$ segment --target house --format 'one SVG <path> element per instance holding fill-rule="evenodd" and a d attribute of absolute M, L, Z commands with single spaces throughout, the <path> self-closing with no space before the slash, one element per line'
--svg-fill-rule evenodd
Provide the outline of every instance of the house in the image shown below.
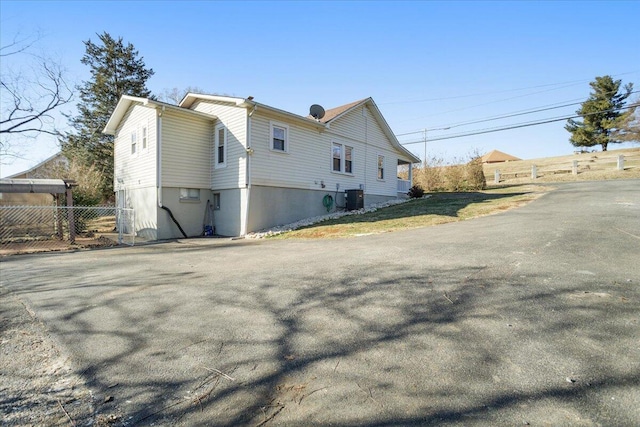
<path fill-rule="evenodd" d="M 481 157 L 482 163 L 497 163 L 522 160 L 521 159 L 503 152 L 496 150 L 494 150 Z"/>
<path fill-rule="evenodd" d="M 61 169 L 68 165 L 68 160 L 60 151 L 29 169 L 6 177 L 6 179 L 18 180 L 31 179 L 48 179 L 57 178 Z M 23 193 L 9 192 L 0 193 L 0 206 L 49 206 L 53 204 L 55 196 L 46 192 L 27 192 Z"/>
<path fill-rule="evenodd" d="M 368 98 L 326 111 L 323 117 L 301 116 L 245 98 L 188 93 L 178 106 L 143 98 L 124 96 L 120 99 L 103 132 L 114 136 L 114 188 L 119 206 L 134 208 L 136 213 L 136 232 L 150 240 L 202 235 L 204 223 L 212 216 L 216 234 L 227 236 L 241 236 L 253 231 L 326 213 L 345 205 L 344 190 L 362 189 L 365 205 L 397 198 L 400 191 L 406 193 L 411 183 L 397 178 L 398 166 L 408 166 L 421 160 L 401 146 L 373 100 Z"/>

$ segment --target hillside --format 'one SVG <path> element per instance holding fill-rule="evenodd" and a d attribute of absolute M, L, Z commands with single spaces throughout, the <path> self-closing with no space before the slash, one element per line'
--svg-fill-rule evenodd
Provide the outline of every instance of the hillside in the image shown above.
<path fill-rule="evenodd" d="M 640 147 L 634 148 L 577 154 L 572 155 L 488 164 L 482 165 L 488 186 L 495 185 L 494 175 L 496 170 L 500 171 L 501 177 L 499 185 L 535 182 L 547 182 L 614 179 L 640 178 Z M 624 155 L 624 170 L 617 171 L 617 160 L 619 155 Z M 572 167 L 574 159 L 578 161 L 578 175 L 572 175 Z M 533 181 L 531 174 L 533 164 L 537 169 L 537 178 Z"/>

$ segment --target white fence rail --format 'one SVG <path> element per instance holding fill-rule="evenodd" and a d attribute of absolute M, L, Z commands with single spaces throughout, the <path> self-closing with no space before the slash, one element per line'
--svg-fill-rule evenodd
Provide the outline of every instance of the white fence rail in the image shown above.
<path fill-rule="evenodd" d="M 129 209 L 113 207 L 92 207 L 76 206 L 72 207 L 48 206 L 0 206 L 0 254 L 5 254 L 54 250 L 83 247 L 97 247 L 121 245 L 135 245 L 135 234 L 134 227 L 135 221 L 133 209 Z"/>

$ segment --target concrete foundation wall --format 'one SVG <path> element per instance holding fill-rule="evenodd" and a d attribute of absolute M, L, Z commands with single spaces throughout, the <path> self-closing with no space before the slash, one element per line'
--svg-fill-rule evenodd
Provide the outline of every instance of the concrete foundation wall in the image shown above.
<path fill-rule="evenodd" d="M 248 231 L 255 231 L 269 227 L 291 223 L 304 218 L 320 215 L 328 213 L 322 203 L 323 197 L 328 194 L 335 198 L 335 193 L 324 191 L 295 189 L 276 187 L 252 186 L 251 191 Z"/>
<path fill-rule="evenodd" d="M 157 193 L 156 186 L 149 187 L 124 190 L 116 192 L 116 198 L 124 197 L 124 201 L 118 200 L 118 205 L 127 208 L 133 208 L 135 217 L 135 227 L 136 235 L 149 240 L 156 240 L 158 237 L 158 230 Z"/>
<path fill-rule="evenodd" d="M 215 234 L 223 236 L 239 236 L 241 233 L 241 224 L 242 220 L 241 205 L 242 190 L 238 189 L 233 189 L 229 190 L 212 190 L 212 194 L 220 193 L 220 210 L 214 210 L 214 220 Z M 211 200 L 213 201 L 213 195 Z"/>
<path fill-rule="evenodd" d="M 180 189 L 172 187 L 164 187 L 162 191 L 162 204 L 170 209 L 176 219 L 188 237 L 202 236 L 206 204 L 207 200 L 211 200 L 211 191 L 206 188 L 200 188 L 200 201 L 180 201 Z M 182 234 L 165 209 L 158 208 L 158 234 L 157 239 L 161 239 L 183 238 Z"/>
<path fill-rule="evenodd" d="M 301 219 L 328 214 L 323 204 L 323 197 L 328 194 L 335 200 L 331 212 L 336 212 L 336 205 L 345 206 L 345 196 L 343 190 L 337 193 L 329 191 L 307 190 L 276 187 L 253 186 L 251 190 L 250 210 L 248 232 L 256 231 L 266 228 L 295 222 Z M 365 206 L 394 199 L 396 197 L 365 194 L 364 199 Z"/>

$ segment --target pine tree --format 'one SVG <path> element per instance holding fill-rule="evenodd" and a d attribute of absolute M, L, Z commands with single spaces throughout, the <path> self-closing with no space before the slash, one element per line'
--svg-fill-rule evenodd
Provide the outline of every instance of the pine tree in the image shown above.
<path fill-rule="evenodd" d="M 624 86 L 624 90 L 620 93 L 621 80 L 613 80 L 611 76 L 607 76 L 596 77 L 596 80 L 590 83 L 592 90 L 588 99 L 582 103 L 580 109 L 575 112 L 583 117 L 583 121 L 569 119 L 565 129 L 571 133 L 570 142 L 577 147 L 590 147 L 601 144 L 602 151 L 607 151 L 608 144 L 623 142 L 616 137 L 618 127 L 634 112 L 630 110 L 623 112 L 626 100 L 632 92 L 634 84 L 630 83 Z"/>
<path fill-rule="evenodd" d="M 77 105 L 79 114 L 69 120 L 75 131 L 67 134 L 61 142 L 63 152 L 67 157 L 87 166 L 96 168 L 104 177 L 99 188 L 105 199 L 113 198 L 113 136 L 103 134 L 102 131 L 122 95 L 150 97 L 151 93 L 146 86 L 146 82 L 155 72 L 151 69 L 146 68 L 143 59 L 131 43 L 125 45 L 122 38 L 115 39 L 106 32 L 98 35 L 100 43 L 96 44 L 89 40 L 84 42 L 86 50 L 81 62 L 90 67 L 91 79 L 82 83 L 78 88 L 80 95 L 80 101 Z"/>

